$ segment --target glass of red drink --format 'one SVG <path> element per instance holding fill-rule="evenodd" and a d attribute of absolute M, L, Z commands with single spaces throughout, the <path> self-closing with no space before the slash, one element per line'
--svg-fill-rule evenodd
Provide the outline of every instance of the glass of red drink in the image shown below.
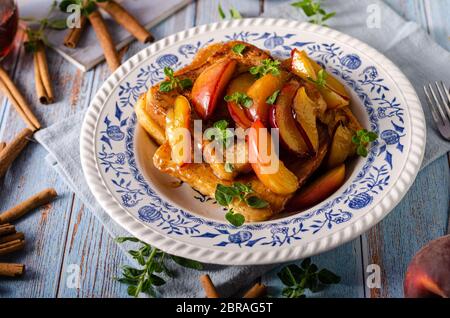
<path fill-rule="evenodd" d="M 16 35 L 18 27 L 18 16 L 19 18 L 18 9 L 15 0 L 0 0 L 0 61 L 5 57 L 6 57 L 13 47 L 15 35 Z"/>

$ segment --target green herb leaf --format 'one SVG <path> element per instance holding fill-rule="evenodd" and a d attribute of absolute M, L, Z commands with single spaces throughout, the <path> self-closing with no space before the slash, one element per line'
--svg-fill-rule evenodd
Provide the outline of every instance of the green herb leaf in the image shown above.
<path fill-rule="evenodd" d="M 315 83 L 318 88 L 323 88 L 325 87 L 327 83 L 326 80 L 328 76 L 328 75 L 324 69 L 322 69 L 318 71 L 317 76 L 317 80 L 315 80 L 310 77 L 308 77 L 308 80 L 314 83 Z"/>
<path fill-rule="evenodd" d="M 160 86 L 159 90 L 162 92 L 167 92 L 171 91 L 174 87 L 173 88 L 173 83 L 170 81 L 165 81 L 160 84 Z"/>
<path fill-rule="evenodd" d="M 367 157 L 368 153 L 367 147 L 369 143 L 375 141 L 378 137 L 378 135 L 374 132 L 368 131 L 365 129 L 361 129 L 356 132 L 356 133 L 352 138 L 352 144 L 353 142 L 357 146 L 356 150 L 357 154 L 363 157 Z"/>
<path fill-rule="evenodd" d="M 266 99 L 266 103 L 270 105 L 273 105 L 275 102 L 280 92 L 280 90 L 276 90 L 273 94 Z"/>
<path fill-rule="evenodd" d="M 233 7 L 230 10 L 230 14 L 232 19 L 242 19 L 242 16 L 238 10 Z"/>
<path fill-rule="evenodd" d="M 275 76 L 281 75 L 280 74 L 280 68 L 281 62 L 277 60 L 265 59 L 261 62 L 261 64 L 250 68 L 249 71 L 252 75 L 254 75 L 258 78 L 270 73 L 271 74 Z"/>
<path fill-rule="evenodd" d="M 193 86 L 193 84 L 191 80 L 192 79 L 185 78 L 187 79 L 183 79 L 179 81 L 179 84 L 180 88 L 184 89 L 188 89 Z"/>
<path fill-rule="evenodd" d="M 228 102 L 234 102 L 241 106 L 245 108 L 250 108 L 253 104 L 253 100 L 245 93 L 239 92 L 235 92 L 231 95 L 228 95 L 224 97 L 224 100 Z"/>
<path fill-rule="evenodd" d="M 251 196 L 247 198 L 246 197 L 245 203 L 250 207 L 258 209 L 264 208 L 270 205 L 269 204 L 267 201 L 266 201 L 256 196 Z"/>
<path fill-rule="evenodd" d="M 226 16 L 220 3 L 219 2 L 218 9 L 219 15 L 222 20 L 227 18 L 226 17 Z"/>
<path fill-rule="evenodd" d="M 168 79 L 160 84 L 160 86 L 159 90 L 162 92 L 167 92 L 171 91 L 176 88 L 186 89 L 191 88 L 193 84 L 191 80 L 187 78 L 183 79 L 180 79 L 174 76 L 174 71 L 169 67 L 165 67 L 164 69 L 164 73 Z"/>
<path fill-rule="evenodd" d="M 232 49 L 232 51 L 236 54 L 240 56 L 242 56 L 243 51 L 246 49 L 246 45 L 242 43 L 240 43 L 235 45 L 234 45 Z"/>
<path fill-rule="evenodd" d="M 174 277 L 173 273 L 168 269 L 164 263 L 165 257 L 165 253 L 133 237 L 118 237 L 115 241 L 119 243 L 130 242 L 139 243 L 142 245 L 136 250 L 130 250 L 129 253 L 137 261 L 141 268 L 136 268 L 129 266 L 122 266 L 122 277 L 115 279 L 120 282 L 129 285 L 127 291 L 130 296 L 135 297 L 139 296 L 140 293 L 146 293 L 152 297 L 156 297 L 156 292 L 154 287 L 160 286 L 166 283 L 165 279 L 159 275 L 155 274 L 164 274 L 170 277 Z M 190 268 L 201 269 L 202 265 L 200 263 L 183 258 L 169 255 L 176 263 Z"/>
<path fill-rule="evenodd" d="M 316 265 L 311 263 L 311 259 L 307 258 L 301 263 L 301 267 L 295 264 L 292 264 L 285 267 L 277 274 L 282 283 L 286 286 L 282 292 L 283 296 L 290 298 L 298 298 L 305 297 L 304 293 L 307 288 L 313 293 L 322 290 L 327 285 L 332 284 L 336 284 L 340 282 L 340 277 L 326 269 L 322 269 L 319 271 Z"/>
<path fill-rule="evenodd" d="M 58 30 L 63 30 L 67 28 L 67 23 L 66 19 L 56 19 L 48 21 L 48 26 L 53 29 Z"/>
<path fill-rule="evenodd" d="M 71 5 L 78 5 L 78 1 L 74 0 L 63 0 L 59 5 L 60 10 L 66 13 L 67 13 L 67 8 Z"/>
<path fill-rule="evenodd" d="M 238 227 L 242 226 L 245 222 L 245 218 L 242 214 L 238 213 L 234 213 L 233 209 L 230 209 L 226 214 L 225 216 L 226 220 L 236 227 Z"/>
<path fill-rule="evenodd" d="M 321 25 L 325 25 L 324 22 L 329 19 L 333 17 L 337 13 L 333 12 L 327 13 L 321 6 L 321 1 L 319 0 L 316 1 L 312 0 L 303 0 L 290 4 L 293 6 L 301 9 L 307 17 L 313 17 L 309 22 Z"/>

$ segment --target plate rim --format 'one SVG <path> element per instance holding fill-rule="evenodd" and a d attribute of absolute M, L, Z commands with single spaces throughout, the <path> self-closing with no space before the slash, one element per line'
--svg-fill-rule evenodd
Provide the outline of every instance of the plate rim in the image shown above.
<path fill-rule="evenodd" d="M 93 98 L 83 120 L 80 139 L 80 153 L 83 172 L 89 187 L 94 196 L 101 206 L 114 221 L 136 237 L 168 253 L 193 259 L 206 263 L 233 265 L 245 265 L 270 264 L 299 259 L 330 250 L 355 238 L 381 221 L 402 199 L 414 181 L 419 170 L 424 156 L 426 135 L 426 123 L 420 101 L 411 83 L 395 64 L 377 50 L 357 39 L 333 29 L 304 22 L 283 19 L 265 18 L 251 18 L 247 19 L 232 20 L 201 25 L 168 36 L 148 46 L 129 59 L 104 82 Z M 334 233 L 330 233 L 309 242 L 296 246 L 275 247 L 270 250 L 246 250 L 234 251 L 220 250 L 188 243 L 160 233 L 144 225 L 121 206 L 110 192 L 101 176 L 95 155 L 95 134 L 99 116 L 109 96 L 120 82 L 125 77 L 140 63 L 158 52 L 190 37 L 218 30 L 249 26 L 271 26 L 296 29 L 306 32 L 310 32 L 342 42 L 351 47 L 356 47 L 385 68 L 389 75 L 394 78 L 408 108 L 411 122 L 411 140 L 410 151 L 399 177 L 382 199 L 379 204 L 367 211 L 365 215 L 349 223 L 343 228 Z"/>

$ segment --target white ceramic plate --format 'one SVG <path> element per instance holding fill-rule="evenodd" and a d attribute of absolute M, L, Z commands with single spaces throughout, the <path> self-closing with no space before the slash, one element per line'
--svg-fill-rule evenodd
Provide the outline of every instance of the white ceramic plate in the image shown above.
<path fill-rule="evenodd" d="M 416 177 L 423 157 L 426 137 L 425 122 L 420 103 L 411 84 L 396 66 L 373 48 L 349 36 L 328 28 L 293 21 L 274 19 L 243 19 L 201 26 L 175 34 L 153 44 L 126 62 L 106 81 L 93 100 L 86 115 L 81 135 L 81 156 L 84 173 L 93 193 L 101 205 L 115 221 L 135 236 L 169 253 L 209 263 L 228 264 L 267 264 L 297 259 L 325 251 L 349 241 L 376 224 L 398 204 Z M 178 188 L 170 187 L 171 178 L 158 172 L 152 165 L 152 157 L 155 147 L 138 124 L 132 108 L 138 96 L 164 77 L 162 70 L 166 65 L 176 69 L 189 63 L 199 48 L 214 42 L 234 39 L 243 40 L 268 50 L 275 56 L 288 57 L 292 48 L 301 48 L 341 80 L 352 94 L 352 108 L 364 126 L 379 133 L 380 139 L 371 146 L 368 157 L 356 159 L 352 166 L 352 171 L 344 185 L 328 199 L 302 213 L 266 222 L 246 224 L 236 229 L 224 220 L 224 211 L 213 200 L 194 191 L 186 184 Z"/>

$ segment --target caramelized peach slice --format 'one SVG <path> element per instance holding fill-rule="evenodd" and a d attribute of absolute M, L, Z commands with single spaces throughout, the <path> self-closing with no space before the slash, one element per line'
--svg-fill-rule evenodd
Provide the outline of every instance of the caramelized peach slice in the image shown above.
<path fill-rule="evenodd" d="M 327 72 L 326 73 L 327 75 L 325 87 L 318 89 L 327 103 L 329 109 L 343 107 L 349 105 L 350 98 L 344 86 L 337 79 Z M 305 52 L 295 49 L 291 52 L 292 59 L 291 70 L 298 76 L 305 80 L 314 79 L 312 80 L 317 80 L 317 73 L 323 68 L 313 60 L 309 58 Z"/>
<path fill-rule="evenodd" d="M 165 133 L 163 129 L 150 117 L 146 110 L 146 94 L 143 94 L 138 100 L 134 108 L 139 123 L 155 141 L 159 144 L 164 143 L 165 139 Z"/>
<path fill-rule="evenodd" d="M 168 109 L 166 117 L 166 137 L 172 150 L 172 159 L 175 163 L 180 164 L 190 162 L 191 156 L 191 135 L 189 130 L 190 126 L 191 110 L 190 104 L 186 97 L 180 95 L 175 99 L 175 103 L 173 108 Z"/>
<path fill-rule="evenodd" d="M 271 107 L 270 121 L 273 128 L 278 128 L 281 142 L 287 149 L 301 156 L 306 156 L 311 152 L 306 142 L 303 133 L 299 128 L 293 115 L 291 104 L 300 85 L 297 81 L 291 81 L 284 85 L 277 99 L 276 104 Z"/>
<path fill-rule="evenodd" d="M 298 179 L 291 171 L 287 169 L 283 162 L 277 157 L 272 139 L 269 133 L 260 120 L 256 120 L 251 127 L 249 134 L 249 160 L 256 175 L 261 182 L 270 190 L 275 193 L 283 195 L 287 195 L 296 191 L 298 187 Z"/>
<path fill-rule="evenodd" d="M 248 73 L 244 73 L 231 81 L 228 87 L 227 91 L 227 95 L 231 95 L 236 92 L 240 92 L 245 93 L 252 85 L 256 80 L 252 74 Z M 246 110 L 239 105 L 233 101 L 227 102 L 227 107 L 230 115 L 236 123 L 241 127 L 245 129 L 249 128 L 252 124 L 253 121 L 248 118 Z"/>
<path fill-rule="evenodd" d="M 270 106 L 266 102 L 267 98 L 271 96 L 276 91 L 281 89 L 288 77 L 288 73 L 283 71 L 279 75 L 267 74 L 258 79 L 254 83 L 247 91 L 247 95 L 253 100 L 253 104 L 247 111 L 247 113 L 252 120 L 260 119 L 264 125 L 268 125 L 269 121 L 269 116 Z"/>
<path fill-rule="evenodd" d="M 319 146 L 319 135 L 317 127 L 316 114 L 316 108 L 314 103 L 308 96 L 306 92 L 305 87 L 301 87 L 298 91 L 294 99 L 293 108 L 295 112 L 295 117 L 301 128 L 304 132 L 309 142 L 310 148 L 311 146 L 310 152 L 317 153 Z"/>
<path fill-rule="evenodd" d="M 341 164 L 341 165 L 329 171 L 308 185 L 304 188 L 289 201 L 285 210 L 291 212 L 308 208 L 322 201 L 328 197 L 332 194 L 344 183 L 345 179 L 345 164 Z"/>
<path fill-rule="evenodd" d="M 235 60 L 229 59 L 224 59 L 213 64 L 205 69 L 198 77 L 194 83 L 191 94 L 193 105 L 198 115 L 203 119 L 208 119 L 213 113 L 220 100 L 222 99 L 226 88 L 230 80 L 236 69 L 237 63 Z"/>
<path fill-rule="evenodd" d="M 332 168 L 337 166 L 343 163 L 347 158 L 353 154 L 354 150 L 354 145 L 352 142 L 352 138 L 353 134 L 352 131 L 343 125 L 339 124 L 336 129 L 333 138 L 330 149 L 329 154 L 327 161 L 327 167 Z"/>

